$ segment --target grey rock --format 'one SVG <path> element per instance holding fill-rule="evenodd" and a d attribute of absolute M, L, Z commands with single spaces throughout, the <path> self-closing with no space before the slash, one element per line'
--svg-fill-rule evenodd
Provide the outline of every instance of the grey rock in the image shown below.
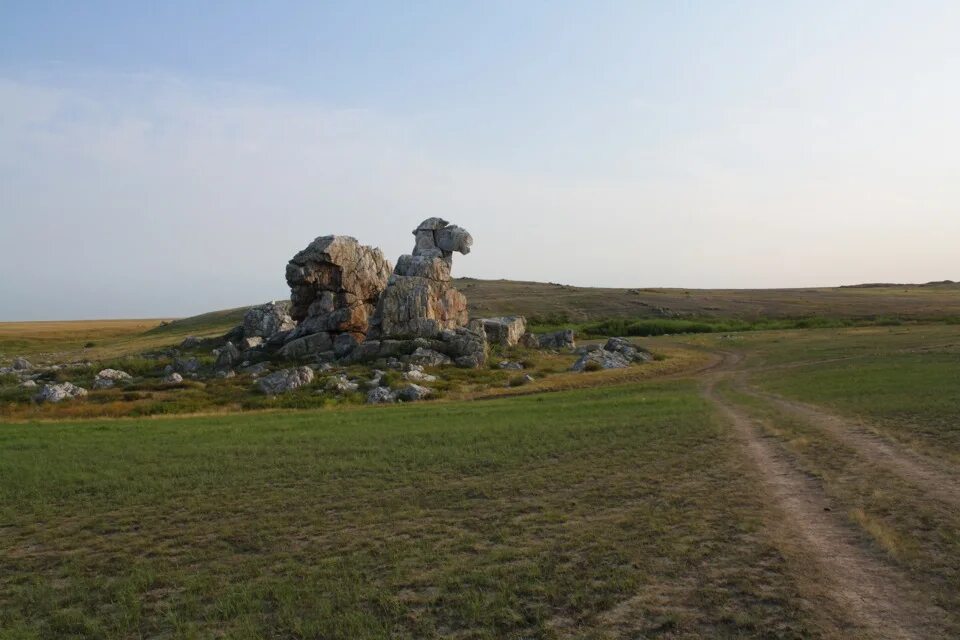
<path fill-rule="evenodd" d="M 192 349 L 200 347 L 204 345 L 204 340 L 197 336 L 187 336 L 181 343 L 180 347 L 183 349 Z"/>
<path fill-rule="evenodd" d="M 12 365 L 12 369 L 18 371 L 31 370 L 33 366 L 26 358 L 18 357 L 14 359 Z"/>
<path fill-rule="evenodd" d="M 503 317 L 486 318 L 481 320 L 488 342 L 492 344 L 496 344 L 506 347 L 512 347 L 517 345 L 526 332 L 526 319 L 522 316 L 507 316 Z"/>
<path fill-rule="evenodd" d="M 164 384 L 180 384 L 183 382 L 183 378 L 181 374 L 175 372 L 171 372 L 163 378 L 161 382 Z"/>
<path fill-rule="evenodd" d="M 233 343 L 228 341 L 219 351 L 214 368 L 218 371 L 224 371 L 231 368 L 241 361 L 241 355 L 238 349 Z"/>
<path fill-rule="evenodd" d="M 223 379 L 227 379 L 235 377 L 237 375 L 233 369 L 226 369 L 224 370 L 220 370 L 216 372 L 216 377 Z"/>
<path fill-rule="evenodd" d="M 337 358 L 342 358 L 347 356 L 357 347 L 360 342 L 356 334 L 345 333 L 337 335 L 333 342 L 333 349 L 334 353 Z M 373 348 L 374 355 L 379 349 L 379 345 Z"/>
<path fill-rule="evenodd" d="M 289 303 L 279 303 L 271 301 L 271 302 L 251 308 L 245 313 L 242 326 L 244 339 L 258 337 L 262 339 L 266 339 L 282 331 L 288 331 L 294 328 L 295 324 L 289 313 Z"/>
<path fill-rule="evenodd" d="M 19 386 L 20 388 L 31 389 L 35 388 L 39 385 L 32 379 L 28 379 L 20 383 Z"/>
<path fill-rule="evenodd" d="M 518 345 L 526 348 L 535 349 L 540 347 L 540 342 L 538 337 L 536 334 L 527 332 L 523 334 L 520 339 Z"/>
<path fill-rule="evenodd" d="M 391 268 L 380 250 L 359 244 L 356 239 L 348 236 L 324 236 L 318 238 L 292 258 L 286 267 L 286 280 L 291 289 L 290 316 L 301 324 L 294 333 L 296 337 L 319 331 L 339 332 L 366 335 L 374 308 L 390 277 Z"/>
<path fill-rule="evenodd" d="M 267 395 L 276 395 L 289 392 L 311 383 L 314 378 L 314 374 L 313 370 L 305 366 L 285 369 L 270 374 L 258 379 L 255 385 L 258 390 Z"/>
<path fill-rule="evenodd" d="M 633 344 L 625 338 L 619 337 L 610 337 L 604 347 L 605 350 L 620 353 L 630 361 L 639 362 L 647 362 L 653 360 L 653 356 L 648 350 Z"/>
<path fill-rule="evenodd" d="M 270 371 L 270 365 L 265 362 L 261 362 L 242 367 L 240 370 L 241 373 L 255 377 L 262 375 Z"/>
<path fill-rule="evenodd" d="M 602 369 L 626 368 L 630 366 L 631 361 L 621 353 L 600 349 L 585 353 L 571 368 L 572 371 L 583 371 L 587 369 L 589 363 L 594 362 Z"/>
<path fill-rule="evenodd" d="M 333 341 L 329 333 L 324 332 L 308 335 L 289 342 L 280 349 L 279 354 L 282 358 L 289 360 L 302 360 L 310 357 L 314 357 L 319 353 L 331 350 L 333 347 Z"/>
<path fill-rule="evenodd" d="M 522 370 L 525 368 L 521 363 L 513 361 L 505 360 L 498 363 L 498 368 L 505 370 Z"/>
<path fill-rule="evenodd" d="M 539 348 L 566 349 L 573 349 L 576 347 L 575 338 L 575 332 L 571 329 L 566 329 L 554 333 L 544 334 L 539 337 Z"/>
<path fill-rule="evenodd" d="M 175 358 L 171 368 L 175 371 L 184 374 L 190 374 L 198 372 L 200 368 L 200 364 L 197 358 L 186 358 L 188 359 Z"/>
<path fill-rule="evenodd" d="M 367 403 L 372 404 L 379 404 L 392 403 L 396 401 L 396 397 L 390 389 L 378 386 L 367 393 Z"/>
<path fill-rule="evenodd" d="M 422 370 L 411 370 L 403 374 L 403 379 L 413 382 L 423 382 L 427 383 L 434 382 L 437 380 L 436 376 L 424 373 Z"/>
<path fill-rule="evenodd" d="M 451 363 L 451 360 L 448 356 L 431 349 L 419 347 L 410 355 L 410 363 L 426 366 L 439 366 Z"/>
<path fill-rule="evenodd" d="M 465 326 L 468 320 L 466 298 L 451 285 L 450 272 L 452 251 L 469 252 L 473 240 L 466 231 L 439 218 L 431 218 L 424 221 L 413 231 L 416 240 L 413 254 L 401 256 L 394 271 L 377 303 L 370 325 L 370 335 L 381 340 L 390 339 L 435 338 L 443 329 L 453 329 Z"/>
<path fill-rule="evenodd" d="M 62 401 L 86 396 L 88 391 L 69 382 L 68 382 L 57 384 L 48 384 L 43 386 L 41 390 L 34 398 L 39 402 L 44 402 L 57 403 Z"/>
<path fill-rule="evenodd" d="M 350 393 L 358 391 L 359 387 L 358 383 L 348 380 L 345 375 L 340 375 L 329 379 L 324 387 L 328 390 L 340 393 Z"/>
<path fill-rule="evenodd" d="M 396 399 L 405 402 L 412 402 L 422 400 L 432 395 L 434 390 L 414 384 L 409 384 L 396 391 Z"/>

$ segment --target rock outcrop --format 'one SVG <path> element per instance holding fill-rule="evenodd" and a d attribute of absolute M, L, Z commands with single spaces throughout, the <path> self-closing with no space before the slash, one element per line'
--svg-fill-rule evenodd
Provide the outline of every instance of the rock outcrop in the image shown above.
<path fill-rule="evenodd" d="M 446 329 L 452 330 L 466 326 L 468 319 L 466 297 L 451 284 L 452 252 L 469 253 L 473 240 L 468 232 L 439 218 L 429 218 L 420 224 L 413 232 L 416 239 L 413 254 L 401 256 L 386 289 L 380 297 L 371 324 L 370 336 L 374 339 L 394 339 L 433 338 Z"/>
<path fill-rule="evenodd" d="M 286 266 L 286 280 L 291 289 L 290 317 L 299 323 L 295 331 L 296 337 L 322 332 L 327 332 L 334 335 L 348 333 L 363 337 L 367 333 L 371 317 L 390 276 L 390 266 L 380 250 L 362 245 L 354 238 L 347 236 L 324 236 L 316 239 L 306 248 L 295 255 Z"/>
<path fill-rule="evenodd" d="M 386 288 L 379 299 L 366 340 L 350 351 L 349 358 L 355 361 L 397 357 L 426 366 L 435 366 L 452 362 L 462 367 L 480 367 L 487 361 L 487 340 L 481 322 L 469 323 L 465 296 L 453 287 L 451 278 L 452 256 L 454 252 L 469 253 L 473 240 L 468 232 L 439 218 L 430 218 L 421 223 L 413 233 L 416 239 L 413 254 L 401 256 Z"/>

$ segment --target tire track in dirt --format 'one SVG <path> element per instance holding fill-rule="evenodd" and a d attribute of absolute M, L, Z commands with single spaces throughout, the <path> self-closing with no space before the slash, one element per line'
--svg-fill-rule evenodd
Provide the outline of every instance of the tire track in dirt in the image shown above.
<path fill-rule="evenodd" d="M 864 427 L 813 405 L 789 399 L 757 389 L 748 384 L 741 375 L 735 378 L 735 388 L 750 396 L 766 401 L 785 413 L 797 417 L 853 450 L 869 462 L 890 471 L 944 503 L 960 508 L 960 479 L 944 470 L 933 460 L 888 441 Z"/>
<path fill-rule="evenodd" d="M 748 456 L 758 470 L 764 488 L 783 518 L 771 524 L 779 539 L 796 543 L 805 564 L 799 568 L 801 572 L 813 571 L 806 577 L 806 589 L 811 592 L 814 600 L 825 599 L 824 609 L 832 613 L 833 622 L 825 618 L 825 624 L 834 627 L 828 635 L 839 638 L 862 637 L 902 639 L 922 639 L 944 637 L 943 613 L 897 570 L 872 556 L 863 548 L 854 531 L 830 511 L 829 501 L 816 482 L 794 466 L 785 452 L 760 434 L 756 425 L 745 412 L 716 393 L 715 387 L 718 382 L 731 377 L 742 356 L 727 353 L 724 369 L 708 375 L 703 393 L 731 423 Z"/>

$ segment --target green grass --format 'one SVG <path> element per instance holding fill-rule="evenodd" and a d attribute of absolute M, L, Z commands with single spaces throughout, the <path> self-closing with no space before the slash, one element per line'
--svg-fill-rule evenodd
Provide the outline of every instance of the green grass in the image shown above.
<path fill-rule="evenodd" d="M 757 358 L 767 363 L 782 364 L 801 359 L 806 365 L 777 368 L 771 374 L 757 376 L 757 381 L 767 389 L 784 395 L 827 406 L 843 414 L 863 419 L 880 428 L 887 434 L 933 455 L 960 461 L 960 330 L 956 326 L 929 326 L 886 330 L 810 333 L 777 343 L 761 339 L 743 344 L 758 354 Z"/>
<path fill-rule="evenodd" d="M 266 637 L 331 638 L 459 638 L 756 637 L 807 637 L 812 634 L 781 558 L 761 533 L 764 509 L 732 441 L 690 383 L 624 386 L 493 401 L 199 418 L 0 426 L 0 638 Z"/>

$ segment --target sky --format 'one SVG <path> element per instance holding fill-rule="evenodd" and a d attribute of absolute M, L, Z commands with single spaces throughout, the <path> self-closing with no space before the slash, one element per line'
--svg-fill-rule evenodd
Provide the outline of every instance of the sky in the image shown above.
<path fill-rule="evenodd" d="M 473 253 L 455 258 L 455 276 L 550 281 L 582 286 L 724 288 L 827 286 L 868 282 L 922 282 L 960 277 L 960 4 L 955 1 L 644 2 L 633 1 L 186 2 L 4 0 L 0 8 L 0 320 L 181 316 L 288 297 L 283 270 L 288 259 L 317 236 L 342 233 L 383 249 L 392 262 L 413 248 L 412 229 L 423 219 L 437 215 L 468 229 L 474 237 Z"/>

